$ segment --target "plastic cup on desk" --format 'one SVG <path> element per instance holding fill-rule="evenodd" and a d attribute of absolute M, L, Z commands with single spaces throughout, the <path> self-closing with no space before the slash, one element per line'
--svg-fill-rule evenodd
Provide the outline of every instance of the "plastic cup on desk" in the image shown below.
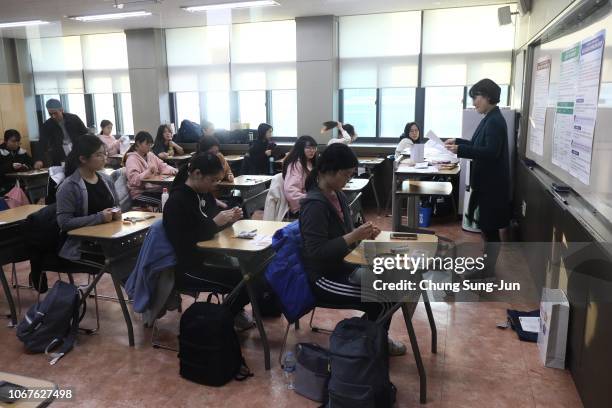
<path fill-rule="evenodd" d="M 401 187 L 402 191 L 405 191 L 409 189 L 410 181 L 408 180 L 404 180 L 402 183 Z"/>

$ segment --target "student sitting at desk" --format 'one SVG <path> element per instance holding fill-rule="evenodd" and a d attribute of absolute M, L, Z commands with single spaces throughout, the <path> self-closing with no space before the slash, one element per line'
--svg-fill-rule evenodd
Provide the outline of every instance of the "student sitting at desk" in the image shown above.
<path fill-rule="evenodd" d="M 374 321 L 391 306 L 377 300 L 376 294 L 362 293 L 361 283 L 355 275 L 356 266 L 344 262 L 344 257 L 350 253 L 362 239 L 373 239 L 380 233 L 380 229 L 368 221 L 354 230 L 351 214 L 343 188 L 353 175 L 358 165 L 358 159 L 348 146 L 337 143 L 326 148 L 319 158 L 316 166 L 310 173 L 306 181 L 307 196 L 302 200 L 299 219 L 303 245 L 303 260 L 305 269 L 309 276 L 313 292 L 318 301 L 335 305 L 354 305 L 367 314 L 367 318 Z M 404 345 L 389 338 L 389 355 L 402 355 L 407 351 Z M 373 297 L 371 301 L 361 302 L 361 296 Z M 386 324 L 388 329 L 390 323 L 390 319 Z"/>
<path fill-rule="evenodd" d="M 419 126 L 416 122 L 408 122 L 405 127 L 403 133 L 400 137 L 400 140 L 395 152 L 396 159 L 399 159 L 403 151 L 408 148 L 415 144 L 422 144 L 426 143 L 428 139 L 423 137 Z"/>
<path fill-rule="evenodd" d="M 82 227 L 107 223 L 121 218 L 121 212 L 118 208 L 113 210 L 118 204 L 117 196 L 113 183 L 109 177 L 100 171 L 104 168 L 106 160 L 106 149 L 103 143 L 98 137 L 91 135 L 84 135 L 75 144 L 67 159 L 65 172 L 66 178 L 59 186 L 56 196 L 57 200 L 57 219 L 58 225 L 63 233 Z M 78 238 L 68 237 L 59 252 L 59 256 L 71 260 L 78 260 L 83 257 L 80 250 L 81 242 Z"/>
<path fill-rule="evenodd" d="M 234 182 L 234 176 L 231 169 L 229 164 L 223 155 L 220 151 L 220 144 L 217 138 L 213 136 L 208 136 L 204 135 L 200 140 L 198 144 L 196 152 L 199 153 L 207 153 L 212 154 L 218 156 L 222 164 L 223 168 L 223 177 L 220 181 Z"/>
<path fill-rule="evenodd" d="M 142 180 L 158 175 L 176 175 L 177 169 L 166 164 L 150 151 L 153 143 L 153 138 L 147 131 L 139 131 L 134 138 L 135 142 L 126 153 L 125 159 L 125 164 L 129 190 L 131 198 L 135 201 L 142 203 L 159 207 L 161 204 L 161 198 L 162 186 L 147 184 Z"/>
<path fill-rule="evenodd" d="M 336 127 L 338 128 L 338 134 L 337 138 L 333 138 L 329 140 L 328 145 L 335 143 L 342 143 L 347 145 L 350 144 L 356 140 L 358 136 L 355 131 L 354 127 L 350 124 L 342 124 L 341 122 L 329 121 L 322 124 L 324 125 L 323 129 L 321 131 L 322 134 Z"/>
<path fill-rule="evenodd" d="M 295 144 L 283 162 L 283 192 L 289 205 L 290 217 L 294 218 L 299 214 L 300 206 L 300 200 L 306 196 L 305 183 L 307 177 L 310 173 L 316 162 L 317 142 L 311 136 L 305 135 L 298 138 Z"/>
<path fill-rule="evenodd" d="M 175 281 L 179 289 L 208 290 L 217 283 L 230 290 L 242 280 L 242 275 L 239 269 L 232 266 L 224 267 L 205 265 L 206 256 L 199 252 L 197 246 L 198 242 L 211 239 L 221 229 L 242 218 L 242 210 L 237 207 L 220 212 L 211 193 L 223 175 L 223 168 L 219 156 L 201 153 L 193 157 L 188 166 L 188 176 L 186 182 L 173 189 L 164 207 L 163 222 L 168 238 L 175 250 L 177 259 Z M 234 324 L 240 331 L 253 326 L 253 319 L 242 309 L 250 301 L 244 286 L 229 307 L 235 315 Z"/>
<path fill-rule="evenodd" d="M 248 159 L 245 159 L 244 166 L 246 171 L 243 171 L 244 174 L 255 175 L 270 175 L 270 158 L 274 159 L 274 151 L 276 144 L 272 142 L 272 134 L 273 130 L 272 126 L 266 123 L 262 123 L 258 126 L 257 139 L 252 142 L 248 152 Z"/>
<path fill-rule="evenodd" d="M 20 147 L 21 135 L 16 129 L 9 129 L 4 132 L 4 143 L 0 145 L 0 196 L 2 196 L 9 191 L 15 186 L 15 179 L 6 178 L 4 174 L 30 170 L 33 166 L 33 159 L 28 155 L 27 151 Z"/>
<path fill-rule="evenodd" d="M 157 133 L 153 147 L 153 153 L 162 159 L 166 159 L 173 156 L 179 156 L 184 154 L 184 150 L 177 143 L 173 142 L 173 136 L 171 127 L 167 124 L 163 124 L 158 127 Z"/>
<path fill-rule="evenodd" d="M 101 131 L 98 137 L 105 143 L 107 155 L 112 155 L 119 154 L 120 150 L 121 141 L 117 139 L 112 135 L 113 125 L 109 120 L 102 120 L 100 125 Z"/>

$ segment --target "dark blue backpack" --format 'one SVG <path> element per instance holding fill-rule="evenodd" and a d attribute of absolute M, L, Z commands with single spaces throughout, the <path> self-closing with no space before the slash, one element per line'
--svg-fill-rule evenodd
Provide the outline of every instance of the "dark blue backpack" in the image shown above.
<path fill-rule="evenodd" d="M 272 240 L 272 246 L 276 253 L 266 271 L 265 276 L 270 286 L 279 299 L 283 313 L 289 323 L 293 323 L 311 310 L 315 304 L 315 299 L 311 289 L 307 273 L 304 268 L 301 256 L 302 240 L 298 221 L 295 221 L 274 233 Z"/>
<path fill-rule="evenodd" d="M 203 131 L 200 125 L 194 122 L 187 120 L 183 120 L 181 123 L 174 142 L 181 143 L 197 143 L 203 135 Z"/>
<path fill-rule="evenodd" d="M 34 353 L 46 353 L 52 358 L 49 364 L 54 365 L 59 359 L 73 348 L 76 339 L 79 323 L 85 312 L 85 302 L 81 303 L 81 295 L 79 290 L 75 285 L 58 280 L 42 301 L 31 306 L 24 318 L 17 327 L 17 336 L 24 344 L 27 350 Z M 84 309 L 79 313 L 81 304 Z"/>

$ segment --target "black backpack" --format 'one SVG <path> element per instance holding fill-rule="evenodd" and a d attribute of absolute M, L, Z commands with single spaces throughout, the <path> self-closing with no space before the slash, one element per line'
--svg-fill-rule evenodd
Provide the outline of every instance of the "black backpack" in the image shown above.
<path fill-rule="evenodd" d="M 200 384 L 214 386 L 221 386 L 234 379 L 241 381 L 252 376 L 243 358 L 238 337 L 234 329 L 233 316 L 227 305 L 210 303 L 211 298 L 209 295 L 208 302 L 195 302 L 183 313 L 180 323 L 179 346 L 180 374 L 183 378 Z"/>
<path fill-rule="evenodd" d="M 83 301 L 83 311 L 79 313 L 81 302 L 81 295 L 79 290 L 75 285 L 58 280 L 42 301 L 31 306 L 24 318 L 17 327 L 17 336 L 24 344 L 27 350 L 34 353 L 45 353 L 52 357 L 50 364 L 55 364 L 59 359 L 73 348 L 76 339 L 79 323 L 85 313 L 85 305 Z"/>
<path fill-rule="evenodd" d="M 203 135 L 203 131 L 201 126 L 197 123 L 187 120 L 183 120 L 181 123 L 175 138 L 176 143 L 197 143 Z"/>
<path fill-rule="evenodd" d="M 331 375 L 328 387 L 329 393 L 328 408 L 352 408 L 356 407 L 365 408 L 383 408 L 392 407 L 395 402 L 396 390 L 389 378 L 389 359 L 387 333 L 386 329 L 379 324 L 365 319 L 355 317 L 349 319 L 345 319 L 338 323 L 333 332 L 330 339 L 330 367 Z"/>

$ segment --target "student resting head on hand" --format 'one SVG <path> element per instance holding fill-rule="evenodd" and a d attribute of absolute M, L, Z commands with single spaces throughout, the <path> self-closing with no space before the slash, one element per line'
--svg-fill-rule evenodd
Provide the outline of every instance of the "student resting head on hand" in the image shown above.
<path fill-rule="evenodd" d="M 157 155 L 159 158 L 164 159 L 177 155 L 179 156 L 184 154 L 183 148 L 173 141 L 173 136 L 172 129 L 169 124 L 163 124 L 158 127 L 156 136 L 153 147 L 153 153 Z"/>

